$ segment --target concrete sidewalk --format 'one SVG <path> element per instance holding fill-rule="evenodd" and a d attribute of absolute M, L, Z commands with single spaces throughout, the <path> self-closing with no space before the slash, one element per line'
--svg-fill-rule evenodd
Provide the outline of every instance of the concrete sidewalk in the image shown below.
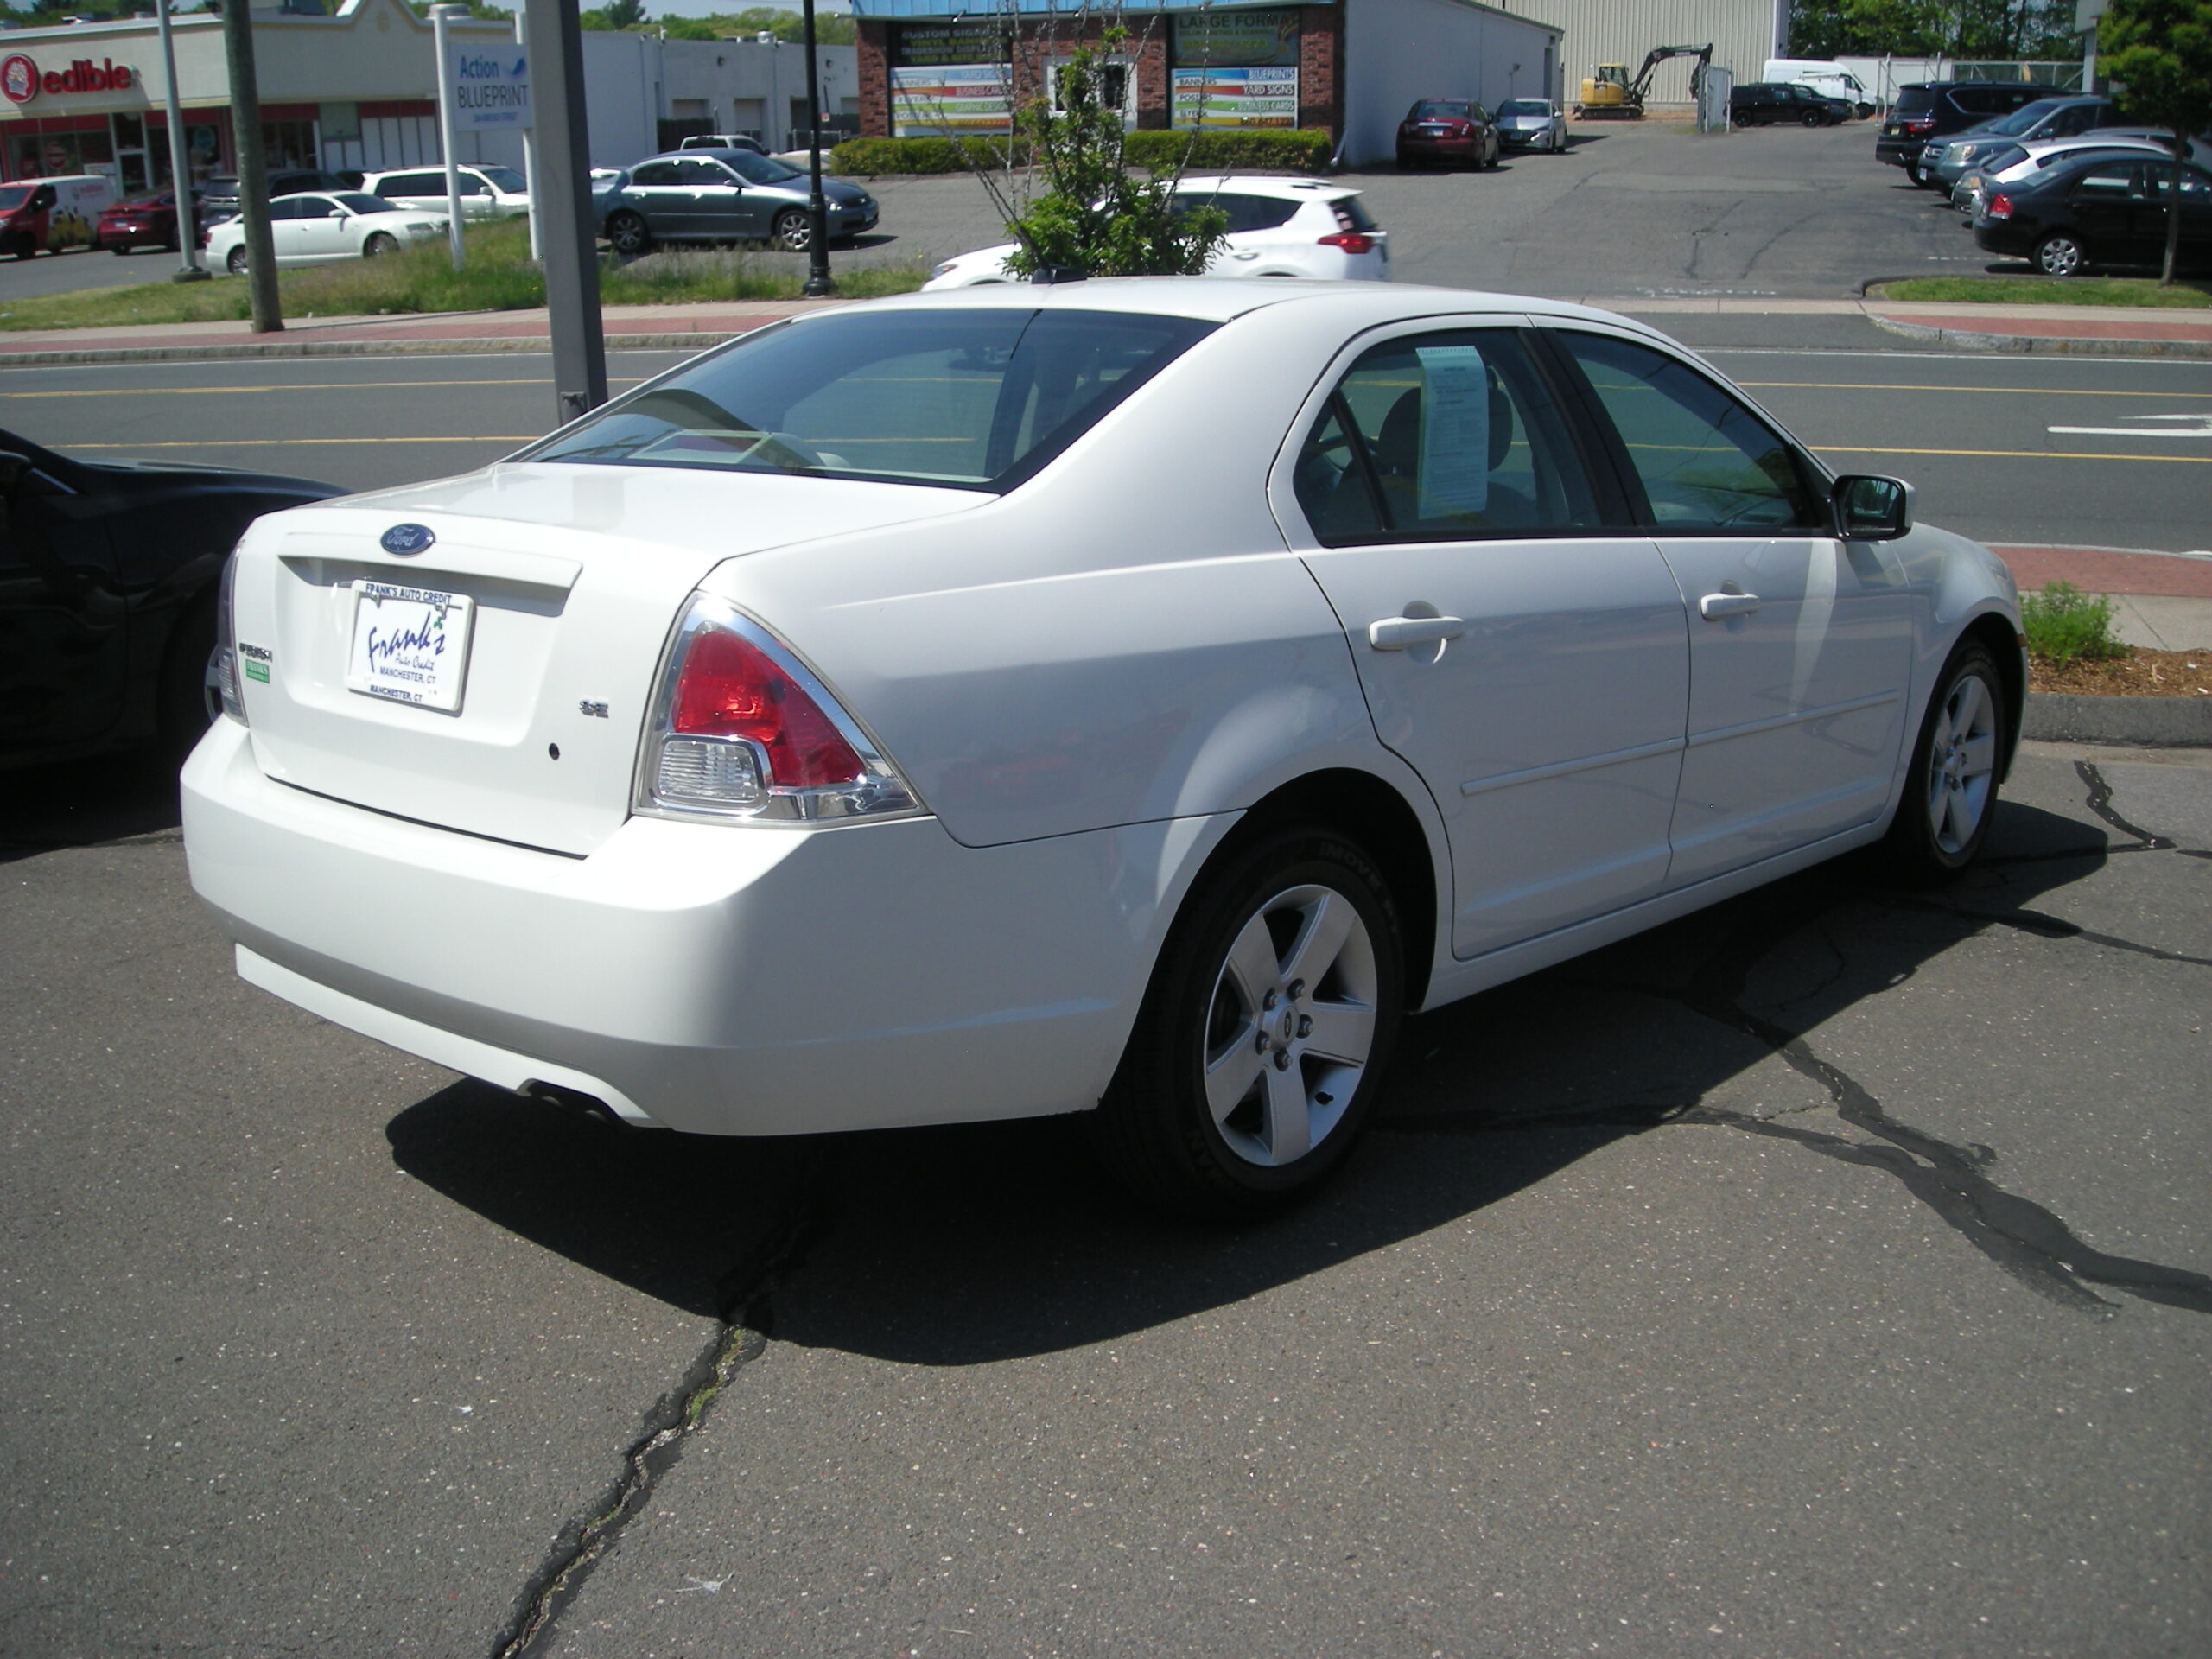
<path fill-rule="evenodd" d="M 240 321 L 28 331 L 0 334 L 0 367 L 146 361 L 545 350 L 549 342 L 548 313 L 537 310 L 297 319 L 276 334 L 255 335 Z M 1859 316 L 1887 332 L 1974 350 L 2212 358 L 2212 313 L 2050 305 L 1923 305 L 1868 300 L 1616 296 L 1579 296 L 1584 303 L 1638 315 Z M 614 350 L 700 350 L 776 320 L 840 302 L 832 300 L 607 307 L 601 314 L 607 346 Z"/>

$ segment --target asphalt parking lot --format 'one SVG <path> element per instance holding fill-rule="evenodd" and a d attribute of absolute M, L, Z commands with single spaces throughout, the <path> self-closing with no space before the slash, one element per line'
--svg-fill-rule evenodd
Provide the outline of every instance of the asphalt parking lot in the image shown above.
<path fill-rule="evenodd" d="M 1074 1122 L 745 1143 L 621 1133 L 456 1078 L 247 988 L 188 891 L 168 782 L 123 759 L 7 777 L 0 816 L 0 1652 L 12 1656 L 296 1650 L 335 1655 L 1522 1656 L 1541 1654 L 2190 1656 L 2211 1627 L 2212 1128 L 2204 1115 L 2212 752 L 2030 747 L 2010 782 L 1984 863 L 1948 891 L 1900 892 L 1871 860 L 1849 859 L 1412 1023 L 1376 1135 L 1320 1203 L 1264 1228 L 1203 1230 L 1135 1211 L 1097 1178 Z M 1967 239 L 1872 155 L 1865 124 L 1698 138 L 1647 128 L 1483 175 L 1370 181 L 1413 276 L 1558 291 L 1837 291 Z M 2028 457 L 2082 410 L 2196 407 L 2204 365 L 1813 360 L 1732 334 L 1718 359 L 1819 444 L 1928 446 L 1987 405 L 2020 457 L 1922 480 L 1948 523 L 2017 536 L 2068 511 L 2118 545 L 2197 546 L 2174 461 Z M 467 361 L 331 365 L 327 388 L 288 387 L 308 365 L 10 372 L 0 418 L 77 442 L 257 466 L 321 453 L 378 482 L 482 459 L 404 460 L 543 402 Z M 974 246 L 968 181 L 912 181 L 900 237 Z M 1638 184 L 1700 154 L 1782 187 L 1736 194 Z M 1940 415 L 1888 418 L 1900 373 Z"/>

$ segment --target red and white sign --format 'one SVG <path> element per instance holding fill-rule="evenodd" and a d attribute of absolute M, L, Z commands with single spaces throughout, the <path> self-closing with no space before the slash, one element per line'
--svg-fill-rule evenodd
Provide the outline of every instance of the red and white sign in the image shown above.
<path fill-rule="evenodd" d="M 0 62 L 0 92 L 10 101 L 19 105 L 31 101 L 40 91 L 40 77 L 35 61 L 26 54 L 14 54 Z"/>
<path fill-rule="evenodd" d="M 16 105 L 28 104 L 41 92 L 59 95 L 128 90 L 134 83 L 134 73 L 128 66 L 118 66 L 105 58 L 97 65 L 87 60 L 73 60 L 66 70 L 41 72 L 29 55 L 16 53 L 0 61 L 0 92 Z"/>

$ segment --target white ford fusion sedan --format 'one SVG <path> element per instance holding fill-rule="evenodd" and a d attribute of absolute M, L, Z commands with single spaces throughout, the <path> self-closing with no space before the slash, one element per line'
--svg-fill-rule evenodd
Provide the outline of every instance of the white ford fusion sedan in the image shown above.
<path fill-rule="evenodd" d="M 1886 840 L 1908 874 L 1938 880 L 1975 856 L 2015 745 L 2025 672 L 2012 578 L 1984 548 L 1911 520 L 1911 492 L 1891 479 L 1836 476 L 1694 356 L 1630 320 L 1529 298 L 1395 287 L 1179 279 L 999 287 L 880 302 L 779 323 L 697 359 L 480 473 L 264 517 L 231 562 L 218 654 L 225 707 L 182 777 L 189 868 L 251 982 L 335 1022 L 495 1084 L 684 1132 L 779 1134 L 1091 1111 L 1107 1161 L 1154 1198 L 1190 1210 L 1249 1214 L 1309 1188 L 1346 1155 L 1373 1104 L 1402 1014 L 1448 1002 L 1863 844 Z"/>

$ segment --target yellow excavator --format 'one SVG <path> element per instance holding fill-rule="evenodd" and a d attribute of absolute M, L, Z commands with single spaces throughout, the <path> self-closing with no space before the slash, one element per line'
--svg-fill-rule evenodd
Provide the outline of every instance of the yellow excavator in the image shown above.
<path fill-rule="evenodd" d="M 1583 119 L 1638 119 L 1644 115 L 1644 97 L 1657 65 L 1679 56 L 1692 56 L 1699 60 L 1692 69 L 1691 87 L 1694 99 L 1700 91 L 1714 47 L 1709 42 L 1702 46 L 1682 45 L 1656 47 L 1648 54 L 1632 82 L 1624 64 L 1595 65 L 1593 74 L 1581 82 L 1581 99 L 1574 115 Z"/>

